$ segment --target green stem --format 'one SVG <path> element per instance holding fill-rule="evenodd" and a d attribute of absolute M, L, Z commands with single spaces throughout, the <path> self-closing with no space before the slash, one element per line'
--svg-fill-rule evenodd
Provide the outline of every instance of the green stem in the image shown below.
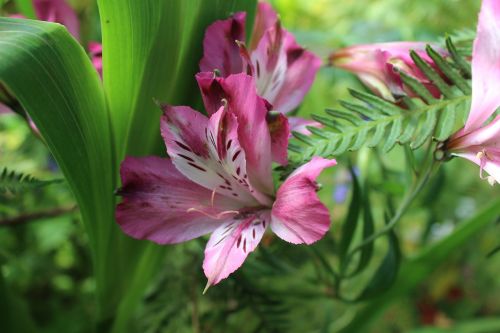
<path fill-rule="evenodd" d="M 347 262 L 349 262 L 353 256 L 365 246 L 370 243 L 374 241 L 381 236 L 391 231 L 404 214 L 413 201 L 416 197 L 421 191 L 429 179 L 433 172 L 437 169 L 441 162 L 433 160 L 430 165 L 425 172 L 419 178 L 415 184 L 413 190 L 409 191 L 403 200 L 396 213 L 386 225 L 380 230 L 369 237 L 365 239 L 357 246 L 347 255 Z"/>

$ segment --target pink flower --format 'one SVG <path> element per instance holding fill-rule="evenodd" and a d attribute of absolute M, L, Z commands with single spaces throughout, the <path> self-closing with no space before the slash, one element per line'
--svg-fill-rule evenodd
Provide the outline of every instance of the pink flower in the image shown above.
<path fill-rule="evenodd" d="M 455 134 L 448 143 L 447 147 L 453 154 L 467 159 L 480 166 L 480 177 L 488 180 L 490 184 L 500 183 L 500 115 L 496 116 L 492 121 L 488 122 L 500 105 L 500 2 L 495 0 L 483 0 L 478 22 L 477 35 L 474 42 L 472 60 L 472 98 L 470 112 L 464 128 Z M 483 177 L 483 171 L 487 172 L 491 176 Z"/>
<path fill-rule="evenodd" d="M 200 62 L 200 68 L 202 72 L 218 71 L 222 77 L 243 72 L 254 76 L 258 93 L 272 105 L 272 109 L 285 114 L 295 109 L 301 102 L 313 83 L 316 74 L 321 64 L 321 59 L 297 44 L 292 34 L 282 28 L 276 14 L 270 5 L 263 2 L 259 2 L 252 36 L 249 48 L 245 48 L 245 27 L 246 13 L 241 12 L 234 14 L 230 19 L 217 21 L 207 28 L 204 40 L 204 56 Z"/>
<path fill-rule="evenodd" d="M 435 70 L 438 70 L 429 56 L 425 52 L 426 43 L 416 42 L 392 42 L 384 43 L 352 46 L 334 52 L 330 57 L 330 63 L 335 66 L 351 72 L 357 75 L 360 80 L 371 90 L 380 97 L 393 102 L 395 101 L 395 97 L 408 95 L 413 97 L 415 94 L 403 84 L 398 72 L 402 71 L 410 75 L 424 84 L 431 93 L 437 98 L 440 96 L 439 90 L 432 84 L 418 68 L 410 57 L 410 51 L 413 50 L 424 60 L 428 62 Z M 446 52 L 437 47 L 432 46 L 442 54 L 446 56 Z"/>
<path fill-rule="evenodd" d="M 244 74 L 237 74 L 214 80 L 225 99 L 222 105 L 208 117 L 186 106 L 165 106 L 160 128 L 171 160 L 154 157 L 135 158 L 129 157 L 121 165 L 122 188 L 119 192 L 124 200 L 117 206 L 116 218 L 123 231 L 134 238 L 150 240 L 160 244 L 172 244 L 186 241 L 211 233 L 205 252 L 203 268 L 208 280 L 207 287 L 216 284 L 240 267 L 250 252 L 254 250 L 268 227 L 283 240 L 296 244 L 310 244 L 322 238 L 329 228 L 330 222 L 329 210 L 319 201 L 316 192 L 318 188 L 315 180 L 324 168 L 335 165 L 335 161 L 317 157 L 292 173 L 275 192 L 272 175 L 272 143 L 266 119 L 268 110 L 265 101 L 257 95 L 252 77 Z M 212 111 L 209 97 L 205 96 L 206 109 Z"/>
<path fill-rule="evenodd" d="M 74 10 L 63 0 L 33 0 L 33 5 L 37 16 L 39 20 L 59 23 L 65 26 L 72 35 L 77 39 L 79 39 L 80 29 L 80 24 L 77 16 Z"/>

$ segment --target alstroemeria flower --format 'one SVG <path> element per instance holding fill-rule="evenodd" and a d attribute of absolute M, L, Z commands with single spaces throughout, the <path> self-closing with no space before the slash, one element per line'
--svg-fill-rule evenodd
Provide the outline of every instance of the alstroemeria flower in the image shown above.
<path fill-rule="evenodd" d="M 447 148 L 455 155 L 468 159 L 480 166 L 480 176 L 487 179 L 490 184 L 500 183 L 500 115 L 496 116 L 491 122 L 487 122 L 494 114 L 500 105 L 500 2 L 495 0 L 483 0 L 478 23 L 477 34 L 473 45 L 472 66 L 472 98 L 470 112 L 464 128 L 454 135 L 447 144 Z M 491 176 L 483 177 L 483 171 L 487 172 Z"/>
<path fill-rule="evenodd" d="M 186 241 L 211 233 L 205 252 L 203 269 L 208 279 L 208 286 L 216 284 L 240 267 L 250 252 L 254 250 L 268 227 L 283 240 L 296 244 L 310 244 L 322 238 L 329 228 L 330 222 L 329 211 L 320 201 L 316 194 L 318 187 L 315 180 L 323 169 L 337 164 L 334 160 L 315 158 L 292 173 L 276 191 L 273 182 L 271 164 L 271 139 L 266 120 L 267 112 L 266 102 L 257 95 L 252 77 L 241 73 L 218 80 L 227 100 L 209 118 L 188 107 L 180 106 L 166 106 L 161 121 L 161 131 L 171 160 L 154 157 L 135 158 L 129 157 L 121 165 L 122 188 L 119 192 L 124 200 L 117 206 L 116 218 L 123 231 L 134 238 L 150 240 L 160 244 L 172 244 Z"/>
<path fill-rule="evenodd" d="M 218 71 L 223 78 L 231 74 L 246 73 L 254 77 L 259 95 L 267 100 L 272 106 L 272 110 L 285 114 L 295 109 L 301 102 L 313 83 L 316 74 L 321 64 L 321 59 L 297 44 L 293 35 L 281 27 L 277 14 L 268 3 L 259 2 L 250 44 L 248 50 L 245 45 L 245 27 L 246 13 L 242 12 L 236 13 L 229 19 L 217 21 L 207 28 L 204 40 L 204 55 L 200 63 L 201 72 L 209 72 Z"/>
<path fill-rule="evenodd" d="M 410 57 L 410 51 L 413 50 L 424 60 L 428 62 L 431 67 L 438 71 L 432 60 L 425 52 L 426 43 L 416 42 L 390 42 L 388 43 L 383 43 L 351 46 L 334 52 L 330 57 L 330 64 L 356 74 L 363 83 L 365 85 L 377 95 L 387 100 L 394 102 L 396 97 L 401 96 L 415 96 L 414 92 L 403 84 L 398 72 L 402 71 L 420 81 L 437 99 L 440 95 L 439 90 L 432 84 L 418 68 Z M 446 52 L 438 47 L 432 46 L 443 55 L 446 56 Z"/>

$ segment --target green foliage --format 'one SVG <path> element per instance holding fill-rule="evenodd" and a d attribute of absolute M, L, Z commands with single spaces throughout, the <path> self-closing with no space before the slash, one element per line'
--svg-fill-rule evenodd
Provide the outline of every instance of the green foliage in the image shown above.
<path fill-rule="evenodd" d="M 407 144 L 413 149 L 417 149 L 431 138 L 441 141 L 446 140 L 457 128 L 457 124 L 467 109 L 470 101 L 470 84 L 467 80 L 470 76 L 470 66 L 458 52 L 449 38 L 446 44 L 452 57 L 445 59 L 431 47 L 427 47 L 426 51 L 443 74 L 445 79 L 415 52 L 411 52 L 412 59 L 425 76 L 438 88 L 443 97 L 439 99 L 435 98 L 423 84 L 404 72 L 400 72 L 401 79 L 418 97 L 413 98 L 405 97 L 395 104 L 369 93 L 352 90 L 349 91 L 355 102 L 341 101 L 342 108 L 325 110 L 326 115 L 312 115 L 313 119 L 324 125 L 321 129 L 308 127 L 313 135 L 307 136 L 296 132 L 292 134 L 297 139 L 289 145 L 294 154 L 291 158 L 296 163 L 314 156 L 330 157 L 339 155 L 347 151 L 355 151 L 365 146 L 372 147 L 381 146 L 383 154 L 389 152 L 398 144 Z"/>
<path fill-rule="evenodd" d="M 40 180 L 32 176 L 27 174 L 21 173 L 11 170 L 9 172 L 8 168 L 4 168 L 0 175 L 0 195 L 7 193 L 15 193 L 32 189 L 35 189 L 57 183 L 61 183 L 63 180 L 58 179 L 50 180 Z"/>
<path fill-rule="evenodd" d="M 426 51 L 441 70 L 442 78 L 414 53 L 413 59 L 444 95 L 436 100 L 412 78 L 402 73 L 404 81 L 420 98 L 399 100 L 397 106 L 367 93 L 352 89 L 341 105 L 313 117 L 326 125 L 323 129 L 310 128 L 314 136 L 298 136 L 291 149 L 307 155 L 291 154 L 294 167 L 319 149 L 324 156 L 336 155 L 340 164 L 322 175 L 321 199 L 333 212 L 331 232 L 312 246 L 293 246 L 269 234 L 236 273 L 201 296 L 206 280 L 201 269 L 205 239 L 163 248 L 124 237 L 113 220 L 113 191 L 118 185 L 118 166 L 124 155 L 164 154 L 158 127 L 159 113 L 152 100 L 194 106 L 200 103 L 193 75 L 198 69 L 205 26 L 238 10 L 254 10 L 255 1 L 223 1 L 103 0 L 99 1 L 104 47 L 104 83 L 102 88 L 83 51 L 60 26 L 8 20 L 0 22 L 0 81 L 6 83 L 38 125 L 74 193 L 82 211 L 87 235 L 73 214 L 0 229 L 0 291 L 0 330 L 8 332 L 140 332 L 335 332 L 408 331 L 420 325 L 417 299 L 427 288 L 434 288 L 450 266 L 457 271 L 460 286 L 479 285 L 466 292 L 477 296 L 456 302 L 459 314 L 444 309 L 456 330 L 497 330 L 496 320 L 468 320 L 476 316 L 494 316 L 498 311 L 498 233 L 490 222 L 499 215 L 497 198 L 483 210 L 479 208 L 497 193 L 477 179 L 477 166 L 459 161 L 442 164 L 437 174 L 433 165 L 431 137 L 438 141 L 446 140 L 462 121 L 469 101 L 471 30 L 455 34 L 446 43 L 450 56 L 443 60 L 430 48 Z M 341 45 L 370 40 L 369 36 L 394 25 L 399 33 L 386 32 L 381 38 L 426 36 L 473 20 L 478 2 L 465 0 L 454 15 L 445 0 L 424 5 L 403 0 L 385 0 L 369 6 L 362 2 L 318 1 L 275 0 L 286 28 L 295 29 L 310 25 L 313 33 L 297 33 L 298 40 L 314 51 L 325 53 L 340 45 L 329 41 L 343 39 Z M 18 175 L 36 175 L 37 179 L 52 179 L 61 175 L 47 166 L 47 152 L 39 141 L 20 143 L 19 133 L 30 133 L 22 121 L 4 131 L 12 116 L 0 117 L 0 162 Z M 26 191 L 17 202 L 0 197 L 1 218 L 22 216 L 45 207 L 74 206 L 73 198 L 63 186 L 48 186 L 36 191 Z M 300 112 L 320 110 L 356 83 L 346 74 L 327 67 L 321 71 L 313 89 Z M 331 192 L 342 184 L 351 188 L 351 199 L 345 204 L 334 200 Z M 408 299 L 404 307 L 376 321 L 384 310 L 402 299 Z M 91 0 L 75 1 L 82 17 L 96 15 L 89 12 Z M 20 192 L 39 187 L 26 177 L 26 182 L 14 182 Z M 8 10 L 16 3 L 29 16 L 22 5 L 31 1 L 9 1 Z M 436 234 L 435 229 L 448 227 L 446 236 Z M 416 194 L 430 177 L 429 187 Z M 96 312 L 95 292 L 101 313 Z M 89 33 L 97 39 L 100 29 Z M 404 149 L 392 149 L 400 142 Z M 473 270 L 480 265 L 485 271 Z"/>
<path fill-rule="evenodd" d="M 188 104 L 195 104 L 199 99 L 191 99 L 190 87 L 195 86 L 194 75 L 201 55 L 202 39 L 206 26 L 216 19 L 226 17 L 232 12 L 243 9 L 249 11 L 251 17 L 255 9 L 255 1 L 219 1 L 215 3 L 198 0 L 186 1 L 99 1 L 104 52 L 104 88 L 85 51 L 61 25 L 35 21 L 23 21 L 5 18 L 0 18 L 0 82 L 8 88 L 34 121 L 63 172 L 77 200 L 89 239 L 97 285 L 99 330 L 123 332 L 151 278 L 159 269 L 165 249 L 148 243 L 136 241 L 124 235 L 114 221 L 115 198 L 113 192 L 118 186 L 118 167 L 125 154 L 145 155 L 160 151 L 159 112 L 153 102 L 154 98 L 171 104 L 178 98 L 189 99 Z M 21 7 L 29 2 L 18 2 Z"/>

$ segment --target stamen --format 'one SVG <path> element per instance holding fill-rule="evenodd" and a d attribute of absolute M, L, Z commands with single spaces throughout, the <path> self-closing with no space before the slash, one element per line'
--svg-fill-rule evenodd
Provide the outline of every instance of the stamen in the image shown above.
<path fill-rule="evenodd" d="M 216 191 L 216 189 L 214 189 L 211 196 L 211 204 L 212 208 L 214 207 L 214 203 Z"/>
<path fill-rule="evenodd" d="M 487 160 L 490 160 L 490 156 L 489 158 L 487 151 L 483 149 L 483 150 L 477 153 L 476 158 L 480 160 L 480 178 L 483 180 L 487 180 L 487 181 L 491 186 L 495 186 L 496 180 L 491 176 L 484 176 L 483 171 L 486 164 Z"/>
<path fill-rule="evenodd" d="M 195 212 L 200 213 L 206 216 L 217 220 L 222 219 L 225 215 L 232 214 L 237 215 L 241 212 L 232 210 L 224 211 L 216 215 L 210 214 L 204 211 L 193 207 L 193 208 L 186 209 L 188 213 Z"/>

